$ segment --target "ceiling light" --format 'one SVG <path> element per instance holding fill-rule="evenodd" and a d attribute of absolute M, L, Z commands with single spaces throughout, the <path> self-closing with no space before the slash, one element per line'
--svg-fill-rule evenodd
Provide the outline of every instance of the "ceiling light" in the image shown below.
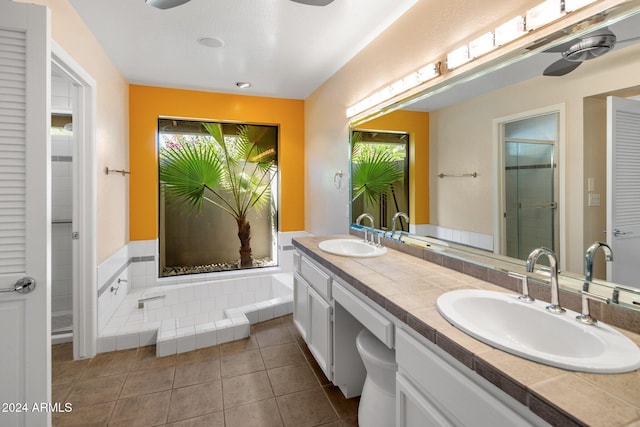
<path fill-rule="evenodd" d="M 159 9 L 168 9 L 179 6 L 191 0 L 145 0 L 145 3 L 151 6 L 155 7 Z"/>
<path fill-rule="evenodd" d="M 246 82 L 238 81 L 240 82 L 236 82 L 236 86 L 242 89 L 246 89 L 251 87 L 251 83 L 250 82 Z"/>
<path fill-rule="evenodd" d="M 548 0 L 544 2 L 526 12 L 526 30 L 533 30 L 559 19 L 563 14 L 560 0 Z"/>
<path fill-rule="evenodd" d="M 297 3 L 306 4 L 304 5 L 321 6 L 325 6 L 333 2 L 333 0 L 290 0 Z"/>
<path fill-rule="evenodd" d="M 204 46 L 211 48 L 219 48 L 223 46 L 224 46 L 224 41 L 218 38 L 210 37 L 202 37 L 198 39 L 198 43 Z"/>

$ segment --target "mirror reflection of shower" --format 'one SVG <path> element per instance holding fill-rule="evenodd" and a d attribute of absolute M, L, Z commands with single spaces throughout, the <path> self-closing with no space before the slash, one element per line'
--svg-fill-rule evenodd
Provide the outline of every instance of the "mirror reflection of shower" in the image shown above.
<path fill-rule="evenodd" d="M 504 215 L 506 231 L 506 255 L 514 258 L 525 259 L 532 250 L 542 245 L 556 251 L 558 230 L 557 189 L 557 168 L 556 149 L 558 141 L 558 113 L 551 113 L 510 122 L 503 125 L 504 179 L 504 188 L 505 210 Z"/>
<path fill-rule="evenodd" d="M 51 103 L 52 108 L 51 125 L 51 179 L 52 197 L 51 216 L 52 220 L 51 233 L 52 256 L 51 265 L 51 321 L 52 343 L 70 342 L 73 338 L 73 301 L 72 297 L 73 289 L 73 250 L 72 243 L 73 221 L 73 153 L 74 149 L 72 104 L 73 84 L 62 77 L 53 72 L 52 76 Z"/>

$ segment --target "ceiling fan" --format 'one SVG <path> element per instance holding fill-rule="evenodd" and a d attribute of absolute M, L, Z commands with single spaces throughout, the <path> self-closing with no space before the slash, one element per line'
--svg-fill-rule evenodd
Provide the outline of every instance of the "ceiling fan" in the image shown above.
<path fill-rule="evenodd" d="M 161 9 L 168 9 L 176 7 L 186 3 L 191 0 L 145 0 L 145 3 L 151 6 Z M 325 6 L 334 1 L 332 0 L 290 0 L 302 4 L 317 6 Z"/>
<path fill-rule="evenodd" d="M 560 52 L 563 57 L 550 65 L 544 70 L 543 75 L 548 76 L 562 76 L 576 69 L 582 62 L 602 56 L 609 52 L 618 44 L 634 41 L 640 39 L 640 37 L 636 37 L 625 40 L 617 40 L 616 35 L 607 28 L 603 28 L 592 33 L 572 40 L 547 50 L 544 52 Z"/>

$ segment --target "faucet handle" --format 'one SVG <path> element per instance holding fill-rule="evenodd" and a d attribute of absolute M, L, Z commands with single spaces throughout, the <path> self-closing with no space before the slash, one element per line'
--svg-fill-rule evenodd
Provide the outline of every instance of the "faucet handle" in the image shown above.
<path fill-rule="evenodd" d="M 529 277 L 525 274 L 518 273 L 514 272 L 508 272 L 508 276 L 521 280 L 522 286 L 522 294 L 518 298 L 519 301 L 530 303 L 535 301 L 535 299 L 529 295 L 529 290 L 528 283 Z"/>
<path fill-rule="evenodd" d="M 580 315 L 576 316 L 576 319 L 583 323 L 590 325 L 595 325 L 598 321 L 591 316 L 590 317 L 589 301 L 592 300 L 602 302 L 606 304 L 611 303 L 609 298 L 594 294 L 590 292 L 585 291 L 581 291 L 582 299 L 582 311 Z"/>

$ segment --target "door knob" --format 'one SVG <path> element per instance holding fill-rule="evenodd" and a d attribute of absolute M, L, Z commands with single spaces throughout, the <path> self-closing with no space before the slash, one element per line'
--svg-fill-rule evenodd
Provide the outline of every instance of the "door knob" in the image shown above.
<path fill-rule="evenodd" d="M 0 289 L 0 293 L 13 292 L 17 292 L 21 294 L 25 294 L 29 293 L 34 289 L 36 285 L 36 281 L 31 277 L 26 276 L 16 281 L 13 288 Z"/>
<path fill-rule="evenodd" d="M 616 228 L 615 230 L 614 228 L 613 235 L 616 237 L 625 235 L 630 234 L 632 234 L 632 232 L 625 232 L 620 230 Z"/>

